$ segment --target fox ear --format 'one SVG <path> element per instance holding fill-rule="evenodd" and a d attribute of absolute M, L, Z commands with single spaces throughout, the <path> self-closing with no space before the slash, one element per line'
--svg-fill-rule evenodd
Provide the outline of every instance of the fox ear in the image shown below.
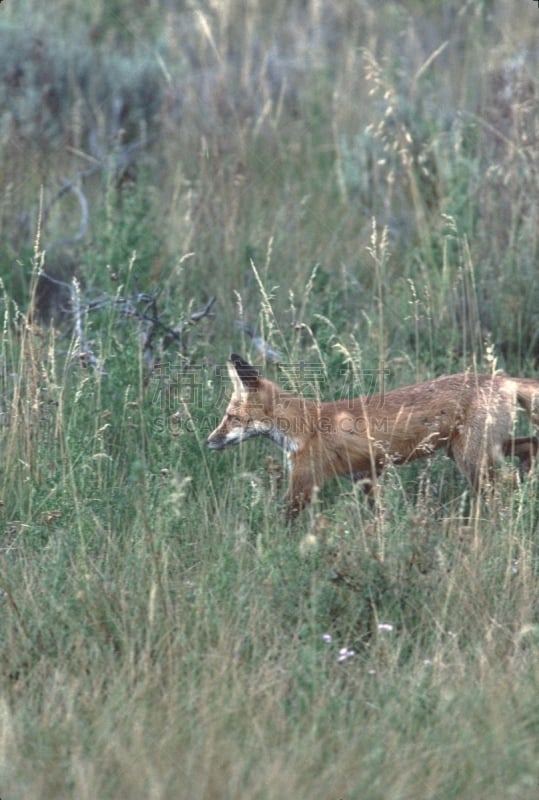
<path fill-rule="evenodd" d="M 240 356 L 234 353 L 230 355 L 230 360 L 242 384 L 249 388 L 253 388 L 257 386 L 261 376 L 257 369 L 252 366 Z"/>

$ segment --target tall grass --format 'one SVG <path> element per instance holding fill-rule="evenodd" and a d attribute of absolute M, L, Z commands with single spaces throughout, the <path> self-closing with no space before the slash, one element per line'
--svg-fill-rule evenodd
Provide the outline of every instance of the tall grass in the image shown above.
<path fill-rule="evenodd" d="M 387 472 L 374 510 L 348 482 L 329 484 L 293 528 L 285 524 L 279 505 L 285 479 L 279 453 L 262 441 L 218 455 L 207 452 L 203 442 L 223 411 L 228 390 L 218 368 L 232 349 L 261 362 L 251 339 L 234 324 L 240 318 L 283 353 L 283 366 L 262 365 L 269 377 L 327 398 L 411 381 L 466 368 L 533 374 L 537 359 L 537 14 L 535 4 L 523 1 L 509 17 L 504 3 L 386 3 L 383 15 L 374 3 L 196 3 L 182 10 L 169 3 L 58 4 L 46 12 L 29 0 L 0 11 L 0 89 L 6 101 L 0 123 L 0 253 L 2 260 L 0 392 L 0 797 L 11 798 L 366 798 L 534 798 L 539 781 L 537 474 L 520 484 L 503 477 L 489 502 L 472 495 L 445 456 Z M 194 330 L 186 353 L 169 349 L 149 375 L 137 323 L 112 304 L 84 318 L 85 334 L 101 368 L 86 367 L 62 295 L 45 307 L 39 267 L 63 281 L 76 272 L 83 296 L 159 290 L 159 309 L 175 324 L 215 293 L 217 315 Z M 78 191 L 58 191 L 71 180 L 89 204 L 84 239 L 76 240 L 83 208 Z"/>

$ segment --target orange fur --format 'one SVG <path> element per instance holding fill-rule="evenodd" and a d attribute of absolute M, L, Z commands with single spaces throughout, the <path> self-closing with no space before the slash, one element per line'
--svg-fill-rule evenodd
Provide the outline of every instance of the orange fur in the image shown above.
<path fill-rule="evenodd" d="M 289 514 L 294 517 L 311 499 L 314 490 L 334 476 L 346 476 L 354 480 L 363 479 L 369 492 L 387 464 L 403 464 L 428 455 L 444 447 L 474 488 L 479 489 L 483 482 L 494 478 L 494 468 L 508 456 L 518 457 L 522 473 L 528 473 L 537 453 L 539 442 L 536 437 L 512 437 L 518 407 L 522 407 L 534 424 L 539 426 L 539 380 L 465 373 L 453 375 L 398 389 L 383 394 L 324 403 L 308 400 L 283 390 L 234 353 L 227 364 L 233 385 L 233 394 L 223 420 L 207 439 L 208 448 L 217 450 L 260 435 L 270 438 L 287 452 L 290 468 L 290 481 L 287 501 Z"/>

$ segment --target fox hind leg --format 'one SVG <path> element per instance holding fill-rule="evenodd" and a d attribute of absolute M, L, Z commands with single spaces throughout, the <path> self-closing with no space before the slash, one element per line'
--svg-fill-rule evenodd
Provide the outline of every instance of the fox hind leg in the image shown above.
<path fill-rule="evenodd" d="M 497 469 L 505 463 L 505 458 L 512 457 L 518 458 L 520 475 L 524 476 L 529 473 L 539 450 L 539 437 L 527 437 L 507 438 L 500 443 L 496 441 L 480 442 L 474 441 L 473 437 L 465 437 L 461 433 L 452 439 L 449 452 L 459 469 L 475 489 L 479 490 L 485 481 L 493 482 Z"/>
<path fill-rule="evenodd" d="M 503 442 L 503 452 L 505 457 L 517 457 L 519 461 L 520 472 L 522 476 L 527 475 L 531 469 L 539 449 L 539 441 L 538 437 L 533 436 L 531 437 L 520 437 L 508 439 Z"/>
<path fill-rule="evenodd" d="M 498 442 L 485 440 L 485 437 L 474 431 L 473 433 L 466 435 L 460 432 L 454 435 L 450 443 L 449 454 L 453 459 L 460 471 L 464 475 L 475 490 L 479 491 L 485 482 L 492 482 L 495 476 L 496 467 L 501 466 L 504 462 L 504 448 Z"/>

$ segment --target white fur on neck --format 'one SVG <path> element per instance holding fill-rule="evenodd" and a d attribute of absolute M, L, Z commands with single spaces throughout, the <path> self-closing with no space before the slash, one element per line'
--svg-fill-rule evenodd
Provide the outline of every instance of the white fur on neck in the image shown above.
<path fill-rule="evenodd" d="M 299 444 L 296 439 L 287 435 L 273 425 L 265 433 L 271 440 L 285 451 L 289 455 L 297 452 L 299 448 Z"/>

